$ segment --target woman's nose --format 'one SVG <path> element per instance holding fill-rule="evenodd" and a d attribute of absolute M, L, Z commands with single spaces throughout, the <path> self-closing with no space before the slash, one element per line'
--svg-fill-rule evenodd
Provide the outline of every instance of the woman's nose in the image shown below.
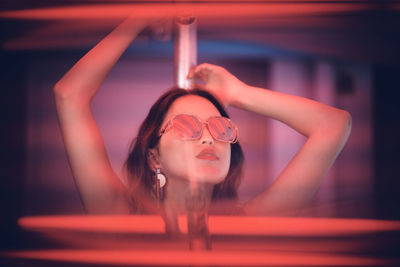
<path fill-rule="evenodd" d="M 214 139 L 211 134 L 208 128 L 204 124 L 202 134 L 201 139 L 200 137 L 201 144 L 212 144 L 214 143 Z"/>

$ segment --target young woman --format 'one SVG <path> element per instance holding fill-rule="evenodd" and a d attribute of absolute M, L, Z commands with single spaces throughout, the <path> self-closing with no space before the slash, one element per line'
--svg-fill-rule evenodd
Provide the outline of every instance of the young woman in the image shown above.
<path fill-rule="evenodd" d="M 90 103 L 111 68 L 145 25 L 145 23 L 128 19 L 116 28 L 72 67 L 54 87 L 58 116 L 71 168 L 84 205 L 88 213 L 130 213 L 134 209 L 145 210 L 152 206 L 156 192 L 154 188 L 157 174 L 163 174 L 167 180 L 162 208 L 171 218 L 184 209 L 186 197 L 195 181 L 198 187 L 204 194 L 208 203 L 213 199 L 235 198 L 243 160 L 243 156 L 239 145 L 236 141 L 236 129 L 234 123 L 228 119 L 223 107 L 231 106 L 261 114 L 280 121 L 307 137 L 307 141 L 289 163 L 272 185 L 262 193 L 241 207 L 246 214 L 278 215 L 296 214 L 311 198 L 348 138 L 351 127 L 351 118 L 348 112 L 307 99 L 255 87 L 245 84 L 221 67 L 209 64 L 201 64 L 192 70 L 188 77 L 203 82 L 202 90 L 189 91 L 178 89 L 167 91 L 153 106 L 141 127 L 137 138 L 133 143 L 126 164 L 129 177 L 129 184 L 128 188 L 122 184 L 110 164 L 101 135 L 91 112 Z"/>

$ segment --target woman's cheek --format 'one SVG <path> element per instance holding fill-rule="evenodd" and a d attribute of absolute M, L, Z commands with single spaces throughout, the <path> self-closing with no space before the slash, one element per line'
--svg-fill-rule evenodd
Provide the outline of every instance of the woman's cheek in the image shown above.
<path fill-rule="evenodd" d="M 185 179 L 193 179 L 189 176 L 193 176 L 196 172 L 195 152 L 193 144 L 187 141 L 183 141 L 175 138 L 171 139 L 166 138 L 163 143 L 160 143 L 160 162 L 164 173 L 167 177 Z"/>
<path fill-rule="evenodd" d="M 231 156 L 231 145 L 229 144 L 227 148 L 223 151 L 225 151 L 224 156 L 224 160 L 222 166 L 223 164 L 223 173 L 225 174 L 225 178 L 227 174 L 228 174 L 230 166 Z"/>

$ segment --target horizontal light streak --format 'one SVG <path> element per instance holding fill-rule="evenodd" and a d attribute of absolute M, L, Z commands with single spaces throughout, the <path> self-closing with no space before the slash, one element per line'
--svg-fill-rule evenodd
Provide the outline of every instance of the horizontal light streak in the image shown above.
<path fill-rule="evenodd" d="M 287 3 L 259 3 L 197 3 L 189 4 L 185 3 L 179 4 L 164 3 L 144 4 L 101 4 L 70 6 L 52 7 L 32 9 L 7 11 L 0 12 L 0 18 L 19 19 L 39 19 L 44 20 L 67 19 L 116 19 L 125 17 L 129 15 L 137 19 L 142 19 L 177 16 L 184 14 L 190 13 L 198 17 L 210 18 L 215 17 L 222 18 L 235 17 L 272 16 L 315 15 L 323 15 L 346 12 L 373 10 L 376 6 L 372 5 L 352 3 L 300 3 L 293 4 Z"/>
<path fill-rule="evenodd" d="M 362 219 L 320 218 L 251 217 L 241 216 L 209 216 L 209 229 L 211 234 L 222 235 L 255 235 L 278 236 L 326 236 L 349 235 L 378 232 L 381 231 L 400 231 L 400 221 L 390 221 Z M 137 215 L 117 216 L 99 216 L 92 215 L 88 216 L 48 216 L 24 217 L 19 219 L 18 224 L 23 228 L 29 230 L 44 231 L 53 229 L 111 233 L 129 233 L 160 234 L 165 232 L 164 223 L 161 217 L 156 215 L 141 216 Z M 186 216 L 180 216 L 178 222 L 183 233 L 186 233 Z"/>
<path fill-rule="evenodd" d="M 237 251 L 179 251 L 167 249 L 168 250 L 45 250 L 31 251 L 9 252 L 5 256 L 18 258 L 44 260 L 87 263 L 110 264 L 119 264 L 124 265 L 129 264 L 159 266 L 231 266 L 384 266 L 391 261 L 369 257 L 365 257 L 340 254 L 304 253 L 282 252 L 259 252 Z"/>

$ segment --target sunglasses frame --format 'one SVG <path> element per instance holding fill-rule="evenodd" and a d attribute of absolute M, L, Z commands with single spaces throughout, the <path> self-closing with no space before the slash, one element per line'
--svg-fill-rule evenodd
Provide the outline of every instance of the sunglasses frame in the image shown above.
<path fill-rule="evenodd" d="M 228 118 L 221 116 L 212 116 L 208 118 L 206 122 L 204 122 L 194 115 L 185 113 L 181 113 L 183 114 L 178 114 L 176 115 L 166 123 L 164 127 L 161 128 L 159 135 L 159 137 L 168 132 L 172 127 L 173 126 L 172 121 L 178 116 L 183 115 L 187 115 L 193 117 L 200 122 L 202 126 L 200 134 L 198 138 L 189 138 L 185 139 L 185 138 L 182 140 L 196 140 L 200 139 L 203 133 L 204 126 L 205 124 L 210 134 L 213 138 L 215 140 L 222 142 L 233 144 L 237 142 L 238 140 L 238 129 L 236 125 L 233 121 Z M 227 120 L 232 125 L 235 132 L 235 139 L 231 141 L 222 140 L 215 138 L 211 131 L 209 129 L 208 123 L 211 118 L 223 118 Z"/>

